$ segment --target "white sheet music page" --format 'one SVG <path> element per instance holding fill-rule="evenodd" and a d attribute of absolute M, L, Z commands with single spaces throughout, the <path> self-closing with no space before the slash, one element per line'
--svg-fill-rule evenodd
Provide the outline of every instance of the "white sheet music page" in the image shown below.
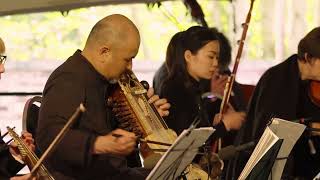
<path fill-rule="evenodd" d="M 238 180 L 242 180 L 247 178 L 247 177 L 255 166 L 260 160 L 267 152 L 279 139 L 272 131 L 268 126 L 265 130 L 254 150 L 247 163 L 245 167 L 241 173 L 238 179 Z"/>
<path fill-rule="evenodd" d="M 289 155 L 293 147 L 304 131 L 306 127 L 304 124 L 296 123 L 285 120 L 278 118 L 274 118 L 272 121 L 271 125 L 269 125 L 270 129 L 281 139 L 283 139 L 283 142 L 278 154 L 277 159 L 274 164 L 272 170 L 272 174 L 271 172 L 272 177 L 269 176 L 269 179 L 281 179 L 281 176 L 283 172 L 284 167 L 286 163 L 287 159 L 286 159 Z"/>

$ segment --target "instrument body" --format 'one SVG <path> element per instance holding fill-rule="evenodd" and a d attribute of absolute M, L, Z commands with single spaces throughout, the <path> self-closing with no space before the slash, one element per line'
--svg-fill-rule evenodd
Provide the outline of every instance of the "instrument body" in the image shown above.
<path fill-rule="evenodd" d="M 311 81 L 309 87 L 309 96 L 311 100 L 316 106 L 320 107 L 320 81 Z"/>
<path fill-rule="evenodd" d="M 16 143 L 21 155 L 26 163 L 30 170 L 35 166 L 39 159 L 35 153 L 29 149 L 27 145 L 25 143 L 13 129 L 9 127 L 7 127 L 8 133 L 13 139 L 15 143 Z M 41 164 L 36 173 L 36 176 L 38 180 L 55 180 L 43 164 Z"/>
<path fill-rule="evenodd" d="M 118 81 L 118 87 L 114 90 L 112 95 L 108 99 L 108 104 L 112 106 L 112 110 L 116 116 L 119 122 L 119 127 L 128 131 L 133 132 L 142 139 L 163 143 L 173 143 L 177 137 L 176 133 L 168 127 L 163 119 L 159 114 L 153 104 L 148 103 L 147 91 L 134 75 L 132 71 L 127 71 L 122 75 Z M 166 151 L 155 151 L 161 149 L 168 149 L 168 146 L 157 144 L 142 142 L 140 142 L 140 152 L 143 158 L 143 163 L 145 168 L 153 168 L 158 161 L 165 152 Z M 191 165 L 187 167 L 188 172 L 187 177 L 189 179 L 208 179 L 208 174 L 195 166 Z"/>
<path fill-rule="evenodd" d="M 316 81 L 312 80 L 309 85 L 309 90 L 308 94 L 310 98 L 314 105 L 316 105 L 319 109 L 320 107 L 320 81 Z M 319 122 L 313 122 L 309 123 L 309 127 L 317 129 L 320 129 L 320 120 L 319 118 Z M 320 132 L 316 131 L 312 132 L 311 131 L 311 136 L 320 136 Z"/>

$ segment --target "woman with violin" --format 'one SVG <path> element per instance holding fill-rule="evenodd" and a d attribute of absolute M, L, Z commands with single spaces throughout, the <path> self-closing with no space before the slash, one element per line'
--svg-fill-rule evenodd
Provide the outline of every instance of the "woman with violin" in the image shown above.
<path fill-rule="evenodd" d="M 250 103 L 247 116 L 247 122 L 243 127 L 239 134 L 242 143 L 259 139 L 263 132 L 268 122 L 272 117 L 276 117 L 288 120 L 292 120 L 319 116 L 320 112 L 319 100 L 320 92 L 319 86 L 320 76 L 320 27 L 316 27 L 310 32 L 299 42 L 297 55 L 296 53 L 283 62 L 273 67 L 266 71 L 259 81 L 257 85 Z M 291 153 L 287 162 L 283 175 L 283 179 L 311 179 L 319 173 L 320 169 L 320 137 L 310 137 L 311 132 L 306 131 L 298 141 Z M 249 154 L 240 154 L 239 161 L 236 166 L 240 173 L 249 157 Z M 310 140 L 312 140 L 312 145 L 310 146 Z M 237 178 L 237 175 L 232 176 Z"/>

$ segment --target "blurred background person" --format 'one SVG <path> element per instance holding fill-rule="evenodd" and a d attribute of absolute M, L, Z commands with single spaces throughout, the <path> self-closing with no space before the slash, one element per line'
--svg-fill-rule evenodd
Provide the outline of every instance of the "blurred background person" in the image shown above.
<path fill-rule="evenodd" d="M 25 165 L 23 161 L 17 146 L 15 143 L 10 143 L 12 144 L 8 145 L 1 139 L 0 140 L 0 179 L 3 180 L 9 179 L 12 180 L 29 180 L 31 176 L 32 175 L 28 174 L 23 176 L 15 176 Z M 4 41 L 0 38 L 0 78 L 1 80 L 1 76 L 5 71 L 5 63 L 6 59 L 5 50 L 5 45 Z M 31 150 L 34 150 L 33 139 L 31 134 L 26 132 L 22 133 L 22 138 Z M 32 179 L 35 180 L 35 178 Z"/>

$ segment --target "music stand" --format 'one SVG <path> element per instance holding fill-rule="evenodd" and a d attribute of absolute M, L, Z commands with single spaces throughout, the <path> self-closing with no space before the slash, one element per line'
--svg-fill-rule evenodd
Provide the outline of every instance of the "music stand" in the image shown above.
<path fill-rule="evenodd" d="M 201 147 L 212 133 L 216 130 L 211 127 L 206 127 L 202 128 L 194 129 L 194 127 L 190 127 L 189 129 L 183 131 L 180 135 L 172 145 L 161 158 L 148 176 L 146 180 L 167 179 L 177 179 L 182 174 L 185 169 L 192 161 L 198 152 L 199 147 Z"/>
<path fill-rule="evenodd" d="M 240 175 L 237 179 L 280 179 L 287 159 L 294 145 L 305 129 L 305 125 L 288 121 L 278 118 L 274 118 L 269 122 L 271 122 L 266 128 L 245 167 Z"/>

